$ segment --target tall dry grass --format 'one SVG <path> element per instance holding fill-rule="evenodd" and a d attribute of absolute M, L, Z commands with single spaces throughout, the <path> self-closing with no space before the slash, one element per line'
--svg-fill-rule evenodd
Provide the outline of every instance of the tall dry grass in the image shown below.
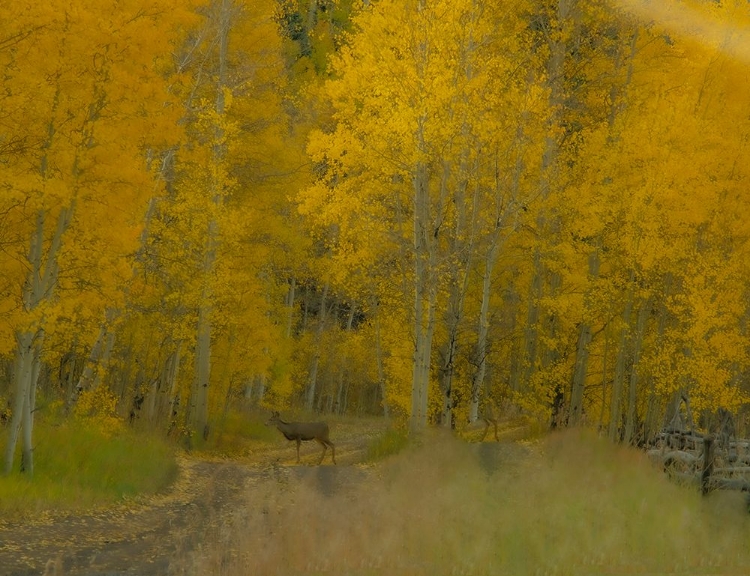
<path fill-rule="evenodd" d="M 352 575 L 615 574 L 750 574 L 750 520 L 741 493 L 716 493 L 704 499 L 696 492 L 670 484 L 639 452 L 614 446 L 590 434 L 578 431 L 555 435 L 532 445 L 483 443 L 470 445 L 449 437 L 435 436 L 374 467 L 271 467 L 248 490 L 246 508 L 239 510 L 190 557 L 188 573 L 234 575 L 291 575 L 340 574 Z"/>

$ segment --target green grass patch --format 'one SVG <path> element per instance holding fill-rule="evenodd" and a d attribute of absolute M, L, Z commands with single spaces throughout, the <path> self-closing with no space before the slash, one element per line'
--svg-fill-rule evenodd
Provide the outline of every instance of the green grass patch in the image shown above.
<path fill-rule="evenodd" d="M 204 455 L 224 457 L 242 457 L 247 455 L 253 444 L 259 443 L 263 444 L 273 442 L 277 439 L 278 433 L 275 428 L 264 426 L 268 416 L 267 412 L 253 411 L 248 412 L 230 411 L 224 416 L 217 418 L 206 441 L 199 437 L 192 437 L 191 450 Z"/>
<path fill-rule="evenodd" d="M 56 426 L 41 421 L 34 427 L 34 477 L 15 471 L 8 475 L 0 475 L 0 511 L 5 515 L 25 515 L 47 509 L 78 509 L 113 503 L 131 496 L 156 493 L 166 488 L 176 477 L 178 469 L 173 448 L 159 438 L 124 427 L 112 433 L 87 423 L 70 421 Z M 0 438 L 3 448 L 7 441 L 7 431 Z"/>
<path fill-rule="evenodd" d="M 368 443 L 366 458 L 367 462 L 376 462 L 382 460 L 387 457 L 401 452 L 408 444 L 408 432 L 404 429 L 391 428 L 380 434 Z"/>

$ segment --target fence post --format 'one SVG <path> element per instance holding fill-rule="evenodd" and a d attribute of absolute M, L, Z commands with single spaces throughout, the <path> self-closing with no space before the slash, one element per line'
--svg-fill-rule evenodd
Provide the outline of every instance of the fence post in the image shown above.
<path fill-rule="evenodd" d="M 714 461 L 713 454 L 713 437 L 709 435 L 704 438 L 704 454 L 702 471 L 701 476 L 701 491 L 704 496 L 710 491 L 710 478 L 712 474 Z"/>

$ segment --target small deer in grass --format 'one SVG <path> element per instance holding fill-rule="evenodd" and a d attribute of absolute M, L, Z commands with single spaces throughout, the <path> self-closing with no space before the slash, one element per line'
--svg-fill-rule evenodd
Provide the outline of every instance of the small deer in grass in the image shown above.
<path fill-rule="evenodd" d="M 279 412 L 274 411 L 269 419 L 265 424 L 268 426 L 276 426 L 287 439 L 291 441 L 296 441 L 297 449 L 297 463 L 300 463 L 299 449 L 302 441 L 306 441 L 315 440 L 323 446 L 323 452 L 318 464 L 322 463 L 324 456 L 329 445 L 332 451 L 332 460 L 335 465 L 335 447 L 329 438 L 329 428 L 327 422 L 285 422 L 280 417 Z"/>

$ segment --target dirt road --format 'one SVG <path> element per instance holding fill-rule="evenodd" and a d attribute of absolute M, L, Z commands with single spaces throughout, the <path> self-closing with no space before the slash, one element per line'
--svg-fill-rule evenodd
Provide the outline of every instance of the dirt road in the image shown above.
<path fill-rule="evenodd" d="M 358 464 L 362 461 L 370 435 L 357 434 L 335 437 L 338 467 L 331 464 L 329 451 L 322 466 L 316 466 L 320 450 L 317 443 L 305 443 L 301 451 L 302 464 L 297 466 L 294 445 L 283 441 L 255 451 L 252 456 L 242 461 L 207 461 L 189 457 L 180 457 L 180 478 L 166 494 L 83 514 L 61 513 L 44 513 L 30 522 L 17 523 L 0 521 L 0 576 L 53 575 L 118 575 L 161 576 L 194 573 L 190 561 L 191 555 L 202 546 L 206 535 L 215 536 L 229 516 L 248 503 L 247 493 L 256 485 L 291 477 L 312 484 L 322 491 L 335 490 L 343 483 L 354 482 L 364 473 Z"/>

